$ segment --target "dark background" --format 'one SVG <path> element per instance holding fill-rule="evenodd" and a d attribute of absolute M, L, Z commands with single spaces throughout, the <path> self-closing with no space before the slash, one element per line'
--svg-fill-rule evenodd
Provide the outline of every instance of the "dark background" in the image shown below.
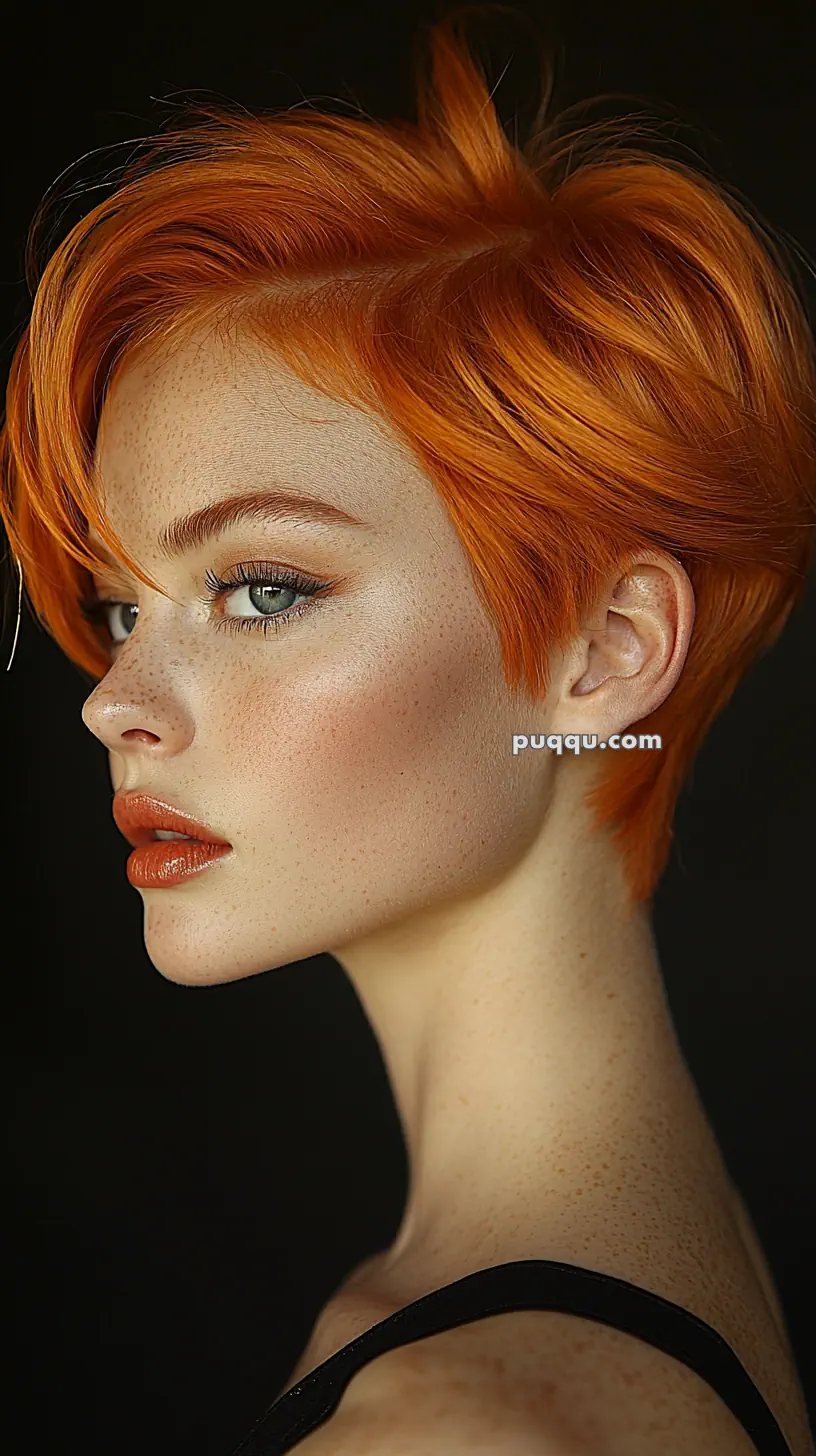
<path fill-rule="evenodd" d="M 88 685 L 30 618 L 24 619 L 12 672 L 4 674 L 14 628 L 7 620 L 2 640 L 3 908 L 3 1106 L 8 1115 L 5 1264 L 11 1344 L 5 1426 L 28 1431 L 25 1451 L 114 1456 L 226 1456 L 285 1382 L 321 1305 L 353 1264 L 391 1240 L 401 1216 L 407 1173 L 402 1137 L 377 1045 L 349 982 L 329 956 L 222 987 L 188 989 L 163 981 L 143 951 L 141 899 L 123 874 L 128 849 L 112 822 L 106 753 L 79 720 Z M 710 735 L 677 811 L 675 851 L 654 903 L 659 945 L 678 1032 L 730 1167 L 753 1214 L 780 1288 L 812 1414 L 816 1406 L 816 1372 L 812 1358 L 816 1280 L 814 893 L 814 588 L 774 651 L 759 663 Z M 0 297 L 4 375 L 28 306 L 21 260 L 27 223 L 47 186 L 83 152 L 156 129 L 160 114 L 151 99 L 197 88 L 262 108 L 331 96 L 383 116 L 412 115 L 409 58 L 416 21 L 434 16 L 432 5 L 185 5 L 169 0 L 160 5 L 41 4 L 15 9 L 16 41 L 5 41 Z M 608 90 L 646 94 L 696 130 L 687 140 L 772 223 L 816 255 L 814 72 L 816 17 L 797 0 L 762 7 L 708 2 L 680 7 L 520 1 L 526 14 L 554 22 L 564 50 L 559 95 L 563 105 Z M 508 115 L 532 82 L 525 37 L 496 98 Z"/>

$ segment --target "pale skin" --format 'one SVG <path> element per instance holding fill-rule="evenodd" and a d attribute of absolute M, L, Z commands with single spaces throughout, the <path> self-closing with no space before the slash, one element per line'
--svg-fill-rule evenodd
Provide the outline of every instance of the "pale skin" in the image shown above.
<path fill-rule="evenodd" d="M 85 703 L 83 721 L 108 749 L 113 786 L 162 796 L 230 841 L 233 854 L 177 888 L 143 891 L 145 948 L 161 975 L 187 985 L 232 981 L 328 950 L 349 974 L 381 1046 L 409 1150 L 411 1190 L 395 1245 L 360 1268 L 325 1308 L 293 1381 L 384 1314 L 478 1268 L 520 1258 L 552 1258 L 594 1267 L 655 1290 L 714 1324 L 744 1361 L 799 1456 L 811 1452 L 804 1408 L 760 1250 L 749 1254 L 734 1215 L 734 1192 L 685 1063 L 668 1012 L 648 907 L 631 908 L 616 847 L 593 830 L 582 800 L 605 756 L 510 751 L 514 733 L 622 734 L 666 700 L 684 669 L 694 622 L 694 591 L 678 560 L 651 552 L 612 580 L 568 650 L 556 654 L 549 694 L 536 705 L 506 688 L 498 641 L 475 593 L 468 561 L 435 487 L 381 419 L 311 391 L 259 344 L 201 335 L 175 354 L 130 364 L 115 383 L 104 408 L 95 462 L 111 522 L 137 560 L 170 594 L 169 600 L 120 569 L 95 579 L 100 594 L 139 606 L 137 624 L 115 609 L 112 666 Z M 335 1417 L 298 1446 L 309 1456 L 339 1454 L 352 1428 L 357 1452 L 431 1451 L 413 1375 L 435 1372 L 452 1425 L 445 1450 L 477 1449 L 466 1433 L 476 1391 L 508 1420 L 511 1376 L 485 1378 L 484 1359 L 498 1354 L 523 1391 L 513 1450 L 591 1450 L 597 1423 L 631 1456 L 641 1451 L 750 1453 L 754 1447 L 716 1394 L 683 1365 L 629 1337 L 558 1313 L 500 1315 L 385 1355 L 354 1377 Z M 158 535 L 172 520 L 236 493 L 271 489 L 320 497 L 361 521 L 355 526 L 248 520 L 172 561 L 157 550 Z M 216 629 L 216 616 L 263 617 L 244 586 L 209 607 L 201 601 L 207 567 L 224 576 L 251 562 L 291 566 L 334 587 L 321 606 L 275 631 Z M 413 1445 L 387 1434 L 395 1410 L 412 1423 Z M 541 1396 L 541 1359 L 555 1375 Z"/>

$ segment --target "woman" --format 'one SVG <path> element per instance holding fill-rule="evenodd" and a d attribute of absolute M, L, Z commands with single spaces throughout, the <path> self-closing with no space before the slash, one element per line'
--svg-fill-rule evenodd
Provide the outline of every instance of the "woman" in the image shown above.
<path fill-rule="evenodd" d="M 496 1452 L 809 1456 L 813 1441 L 775 1287 L 681 1053 L 664 994 L 649 905 L 668 852 L 674 801 L 705 731 L 800 598 L 813 545 L 816 370 L 808 324 L 780 254 L 727 193 L 701 174 L 589 129 L 559 136 L 545 95 L 531 142 L 520 152 L 507 141 L 454 14 L 433 28 L 433 86 L 421 78 L 416 126 L 295 110 L 260 118 L 224 113 L 160 138 L 56 249 L 43 272 L 11 372 L 3 447 L 2 517 L 34 610 L 73 661 L 96 679 L 82 718 L 109 752 L 115 822 L 133 845 L 127 877 L 143 895 L 146 949 L 161 975 L 187 985 L 231 981 L 329 950 L 348 972 L 381 1044 L 410 1151 L 410 1195 L 395 1243 L 359 1267 L 327 1303 L 288 1387 L 240 1448 L 241 1456 Z"/>

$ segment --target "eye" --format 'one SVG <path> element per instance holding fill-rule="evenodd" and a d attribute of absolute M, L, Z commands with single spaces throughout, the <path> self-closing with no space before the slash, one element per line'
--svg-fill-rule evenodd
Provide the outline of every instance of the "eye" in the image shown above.
<path fill-rule="evenodd" d="M 224 609 L 212 618 L 214 627 L 233 631 L 244 630 L 279 631 L 295 617 L 302 616 L 325 604 L 325 598 L 336 583 L 319 581 L 289 567 L 272 566 L 254 562 L 236 566 L 228 576 L 223 578 L 208 570 L 205 575 L 208 596 L 200 599 L 205 602 L 223 601 Z M 304 599 L 297 604 L 292 600 L 299 596 Z"/>
<path fill-rule="evenodd" d="M 93 596 L 80 603 L 80 609 L 85 617 L 105 628 L 112 642 L 117 645 L 126 640 L 131 633 L 138 617 L 138 605 L 126 602 Z"/>
<path fill-rule="evenodd" d="M 240 587 L 219 589 L 219 596 L 223 596 L 224 610 L 222 615 L 232 617 L 252 616 L 253 611 L 265 616 L 285 615 L 300 593 L 293 587 L 271 580 L 244 585 Z"/>
<path fill-rule="evenodd" d="M 135 625 L 138 614 L 138 605 L 129 603 L 119 602 L 106 604 L 105 609 L 106 621 L 113 641 L 118 642 L 126 640 Z"/>

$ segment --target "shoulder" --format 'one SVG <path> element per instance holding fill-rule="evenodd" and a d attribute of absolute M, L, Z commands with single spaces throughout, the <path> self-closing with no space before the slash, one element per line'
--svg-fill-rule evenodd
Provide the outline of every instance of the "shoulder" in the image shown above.
<path fill-rule="evenodd" d="M 406 1378 L 404 1389 L 360 1390 L 358 1401 L 345 1402 L 323 1429 L 305 1442 L 303 1456 L 346 1456 L 352 1449 L 355 1456 L 450 1456 L 538 1456 L 595 1456 L 595 1449 L 570 1442 L 523 1400 L 514 1400 L 509 1391 L 481 1388 L 470 1381 L 460 1382 L 438 1364 L 429 1362 L 420 1390 L 415 1387 L 413 1378 Z M 420 1360 L 410 1374 L 415 1378 L 425 1361 Z M 391 1373 L 397 1381 L 400 1373 L 396 1364 Z"/>
<path fill-rule="evenodd" d="M 512 1456 L 609 1456 L 612 1452 L 644 1456 L 756 1456 L 755 1444 L 716 1392 L 683 1363 L 617 1330 L 559 1313 L 532 1311 L 490 1317 L 386 1352 L 352 1381 L 334 1418 L 324 1427 L 326 1444 L 305 1442 L 303 1456 L 339 1456 L 352 1448 L 357 1456 L 471 1456 L 477 1453 Z"/>

